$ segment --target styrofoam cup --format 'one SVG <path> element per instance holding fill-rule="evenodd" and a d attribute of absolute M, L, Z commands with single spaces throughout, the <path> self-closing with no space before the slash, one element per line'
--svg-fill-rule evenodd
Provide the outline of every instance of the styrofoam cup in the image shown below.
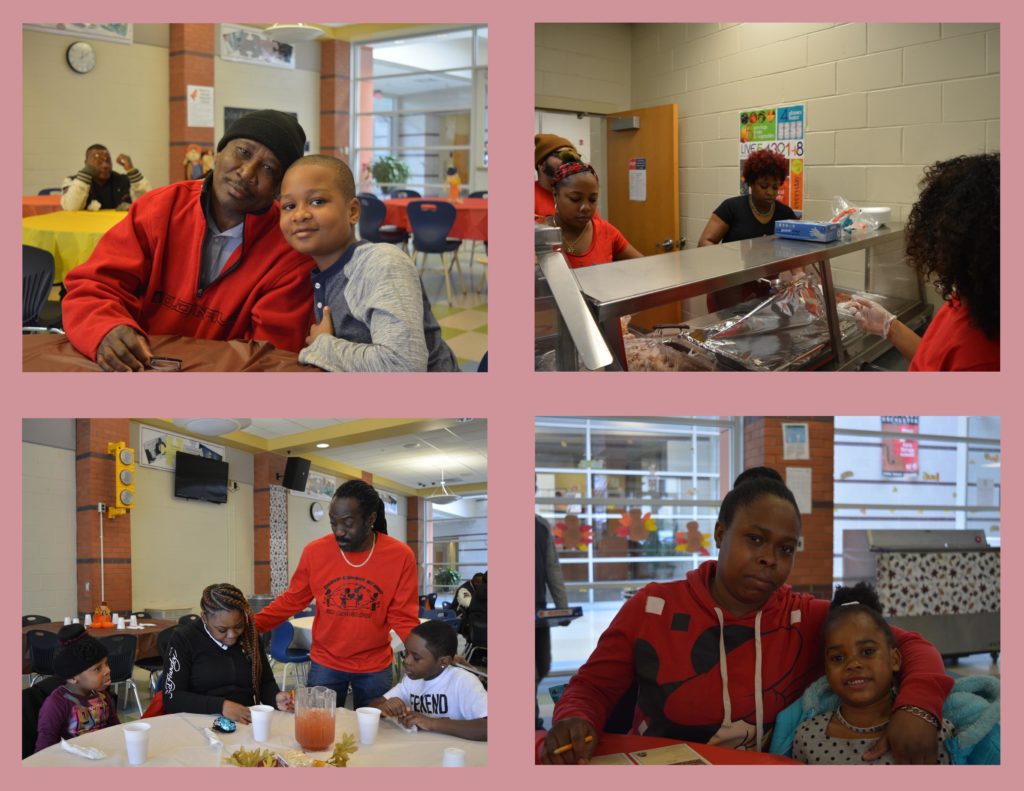
<path fill-rule="evenodd" d="M 268 705 L 263 704 L 250 707 L 252 718 L 252 728 L 255 741 L 260 742 L 265 742 L 269 740 L 271 721 L 274 708 Z"/>
<path fill-rule="evenodd" d="M 87 613 L 85 616 L 84 620 L 84 624 L 87 628 L 88 627 L 92 625 L 92 615 Z"/>
<path fill-rule="evenodd" d="M 377 733 L 379 725 L 381 710 L 374 707 L 361 707 L 356 710 L 359 733 L 359 741 L 361 744 L 370 745 L 374 743 Z"/>
<path fill-rule="evenodd" d="M 129 765 L 137 766 L 143 764 L 146 760 L 148 749 L 148 743 L 150 724 L 139 722 L 124 725 L 124 732 L 128 756 Z"/>
<path fill-rule="evenodd" d="M 116 624 L 119 620 L 119 614 L 115 612 L 111 614 L 111 618 L 112 622 Z"/>
<path fill-rule="evenodd" d="M 74 624 L 78 624 L 81 622 L 80 621 L 78 617 L 74 617 L 71 619 L 71 623 Z"/>
<path fill-rule="evenodd" d="M 69 625 L 73 622 L 72 621 L 70 616 L 65 616 L 63 623 L 65 625 Z"/>
<path fill-rule="evenodd" d="M 119 630 L 124 630 L 126 625 L 125 626 L 125 621 L 123 618 L 119 618 L 116 623 L 116 628 Z"/>
<path fill-rule="evenodd" d="M 129 625 L 132 627 L 137 627 L 138 625 L 138 619 L 136 615 L 132 614 L 130 617 Z"/>
<path fill-rule="evenodd" d="M 451 747 L 444 750 L 442 762 L 442 767 L 464 767 L 465 763 L 465 751 L 460 748 Z"/>

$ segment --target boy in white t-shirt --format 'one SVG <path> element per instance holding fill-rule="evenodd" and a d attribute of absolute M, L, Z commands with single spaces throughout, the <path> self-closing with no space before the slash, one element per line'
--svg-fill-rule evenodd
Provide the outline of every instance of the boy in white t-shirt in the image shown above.
<path fill-rule="evenodd" d="M 404 679 L 383 696 L 367 704 L 381 709 L 384 715 L 395 718 L 402 726 L 408 728 L 414 725 L 419 728 L 477 741 L 487 741 L 487 694 L 478 677 L 452 663 L 457 650 L 457 637 L 455 631 L 442 621 L 429 620 L 412 629 L 405 643 Z"/>

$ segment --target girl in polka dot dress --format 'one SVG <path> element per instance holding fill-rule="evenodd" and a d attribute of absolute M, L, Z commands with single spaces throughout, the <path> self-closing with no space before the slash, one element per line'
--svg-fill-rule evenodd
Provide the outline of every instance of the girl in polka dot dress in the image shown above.
<path fill-rule="evenodd" d="M 889 627 L 882 615 L 877 595 L 871 585 L 860 583 L 853 588 L 841 587 L 837 589 L 823 628 L 825 651 L 825 674 L 831 688 L 840 700 L 835 711 L 820 714 L 802 723 L 794 735 L 792 756 L 808 764 L 893 764 L 893 756 L 888 751 L 874 761 L 864 761 L 862 755 L 876 743 L 888 724 L 895 694 L 894 677 L 900 669 L 901 657 Z M 944 719 L 937 733 L 939 744 L 937 764 L 949 764 L 951 759 L 942 742 L 953 736 L 953 726 Z"/>

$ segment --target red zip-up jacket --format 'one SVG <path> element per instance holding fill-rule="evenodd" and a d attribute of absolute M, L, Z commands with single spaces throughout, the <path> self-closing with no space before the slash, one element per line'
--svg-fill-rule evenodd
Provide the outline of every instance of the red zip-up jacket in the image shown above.
<path fill-rule="evenodd" d="M 65 281 L 67 292 L 62 308 L 66 333 L 77 350 L 94 360 L 101 340 L 117 325 L 126 324 L 148 335 L 173 335 L 221 340 L 267 340 L 276 347 L 296 352 L 302 348 L 312 317 L 311 259 L 291 249 L 279 231 L 279 207 L 275 202 L 263 213 L 245 215 L 242 244 L 232 255 L 219 277 L 204 290 L 199 287 L 202 246 L 207 227 L 205 212 L 207 181 L 183 181 L 149 192 L 133 203 L 127 217 L 104 235 L 89 260 L 71 271 Z"/>
<path fill-rule="evenodd" d="M 824 673 L 822 627 L 831 602 L 794 592 L 788 584 L 778 589 L 760 611 L 736 618 L 717 605 L 710 592 L 718 562 L 707 561 L 681 581 L 649 584 L 626 602 L 602 636 L 591 656 L 572 679 L 554 709 L 553 722 L 575 716 L 588 720 L 600 734 L 614 706 L 635 681 L 639 686 L 631 733 L 755 750 L 765 745 L 778 712 L 800 696 L 809 683 Z M 903 660 L 895 707 L 912 703 L 941 719 L 942 705 L 953 684 L 935 648 L 918 634 L 891 627 Z"/>

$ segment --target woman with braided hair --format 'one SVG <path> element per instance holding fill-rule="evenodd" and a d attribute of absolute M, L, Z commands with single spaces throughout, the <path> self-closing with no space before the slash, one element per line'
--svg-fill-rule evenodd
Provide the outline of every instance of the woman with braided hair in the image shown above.
<path fill-rule="evenodd" d="M 613 225 L 597 216 L 597 206 L 599 194 L 599 180 L 593 167 L 573 157 L 566 157 L 552 178 L 555 210 L 555 220 L 562 233 L 562 248 L 570 267 L 575 268 L 619 260 L 643 257 Z"/>
<path fill-rule="evenodd" d="M 217 583 L 204 589 L 200 603 L 201 619 L 176 627 L 170 640 L 164 664 L 163 702 L 166 713 L 184 712 L 222 715 L 237 722 L 248 723 L 252 721 L 249 706 L 262 703 L 284 710 L 293 710 L 290 694 L 279 690 L 257 632 L 252 611 L 244 594 L 230 583 Z"/>

